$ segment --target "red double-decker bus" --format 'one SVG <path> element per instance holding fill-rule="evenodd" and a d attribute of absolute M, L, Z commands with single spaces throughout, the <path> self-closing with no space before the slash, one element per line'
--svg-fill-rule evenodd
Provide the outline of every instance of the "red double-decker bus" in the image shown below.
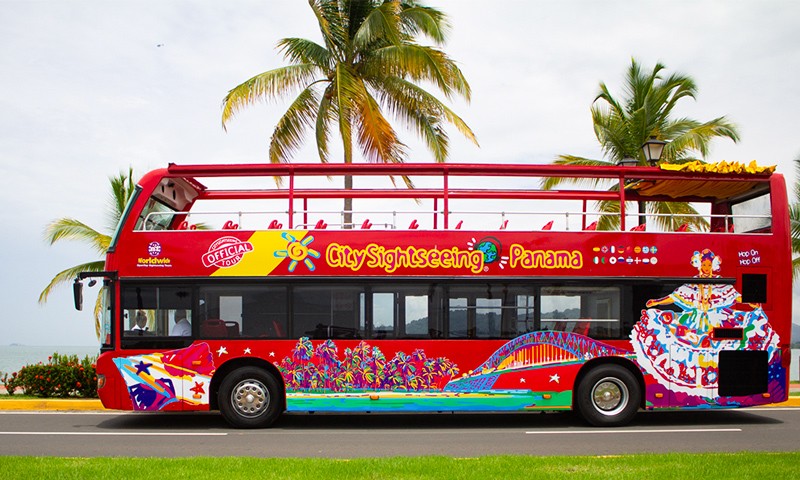
<path fill-rule="evenodd" d="M 610 426 L 628 423 L 639 409 L 741 407 L 785 401 L 788 394 L 791 310 L 790 231 L 786 188 L 783 176 L 752 166 L 572 167 L 549 165 L 418 164 L 171 165 L 146 174 L 139 183 L 109 248 L 105 272 L 76 278 L 76 297 L 83 277 L 104 276 L 102 351 L 97 364 L 99 396 L 106 408 L 143 411 L 219 410 L 233 427 L 267 427 L 284 412 L 344 412 L 541 411 L 574 409 L 591 425 Z M 689 202 L 697 212 L 672 215 L 647 214 L 633 204 L 666 203 L 683 213 L 679 202 Z M 557 190 L 540 189 L 543 178 L 564 177 L 602 186 Z M 354 176 L 357 188 L 347 190 L 330 187 L 344 176 Z M 415 184 L 413 189 L 395 186 L 400 177 Z M 343 213 L 343 198 L 354 206 Z M 605 214 L 593 208 L 603 201 Z"/>

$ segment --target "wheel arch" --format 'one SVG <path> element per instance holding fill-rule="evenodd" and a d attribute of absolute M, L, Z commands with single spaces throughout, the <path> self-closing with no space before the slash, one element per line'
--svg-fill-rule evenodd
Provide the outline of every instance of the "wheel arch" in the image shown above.
<path fill-rule="evenodd" d="M 636 378 L 637 384 L 641 394 L 639 408 L 645 408 L 646 404 L 645 383 L 643 374 L 636 364 L 631 360 L 625 357 L 615 356 L 604 357 L 596 358 L 586 362 L 580 369 L 573 385 L 572 394 L 572 409 L 576 410 L 577 407 L 576 402 L 578 390 L 578 386 L 582 382 L 584 377 L 593 369 L 603 365 L 617 365 L 622 367 L 629 371 Z"/>
<path fill-rule="evenodd" d="M 226 362 L 217 369 L 210 383 L 210 410 L 219 410 L 218 398 L 220 386 L 227 375 L 240 368 L 245 367 L 254 367 L 263 369 L 275 377 L 281 389 L 280 396 L 280 403 L 282 412 L 286 410 L 286 389 L 282 374 L 275 365 L 265 360 L 258 358 L 238 358 Z"/>

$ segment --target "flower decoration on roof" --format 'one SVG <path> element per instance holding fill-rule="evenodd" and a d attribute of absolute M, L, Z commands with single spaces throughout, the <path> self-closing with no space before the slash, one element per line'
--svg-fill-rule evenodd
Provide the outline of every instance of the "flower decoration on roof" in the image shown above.
<path fill-rule="evenodd" d="M 681 164 L 676 164 L 664 163 L 660 164 L 660 168 L 664 170 L 675 171 L 681 171 L 697 173 L 722 173 L 753 174 L 772 173 L 776 170 L 776 165 L 768 166 L 759 166 L 755 160 L 752 161 L 748 164 L 737 162 L 726 162 L 725 160 L 715 163 L 704 163 L 699 161 L 695 161 Z"/>

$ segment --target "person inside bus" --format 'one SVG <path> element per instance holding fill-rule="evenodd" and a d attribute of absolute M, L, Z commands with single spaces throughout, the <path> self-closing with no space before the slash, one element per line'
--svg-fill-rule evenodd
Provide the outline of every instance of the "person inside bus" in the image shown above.
<path fill-rule="evenodd" d="M 147 317 L 145 312 L 141 310 L 137 310 L 135 317 L 135 323 L 131 330 L 134 331 L 139 331 L 141 336 L 141 332 L 148 330 L 147 323 Z"/>
<path fill-rule="evenodd" d="M 175 325 L 172 331 L 172 336 L 187 336 L 191 335 L 191 325 L 187 319 L 187 315 L 185 310 L 176 310 L 174 318 L 175 320 Z"/>

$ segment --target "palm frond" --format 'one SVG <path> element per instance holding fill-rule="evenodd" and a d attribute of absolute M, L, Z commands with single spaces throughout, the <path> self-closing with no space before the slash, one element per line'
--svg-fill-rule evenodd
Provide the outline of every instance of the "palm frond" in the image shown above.
<path fill-rule="evenodd" d="M 552 190 L 556 187 L 564 183 L 579 185 L 586 185 L 594 187 L 604 182 L 608 183 L 608 179 L 602 178 L 585 178 L 563 177 L 549 177 L 542 180 L 541 187 L 544 190 Z M 589 166 L 612 166 L 609 162 L 568 155 L 559 155 L 553 162 L 553 164 L 560 165 Z"/>
<path fill-rule="evenodd" d="M 651 213 L 657 214 L 654 219 L 655 224 L 666 231 L 672 231 L 677 230 L 682 224 L 687 224 L 692 231 L 705 231 L 709 229 L 709 224 L 704 218 L 700 217 L 697 211 L 691 204 L 684 202 L 647 202 L 647 210 Z"/>
<path fill-rule="evenodd" d="M 103 295 L 103 291 L 101 288 L 96 298 L 94 307 L 93 311 L 94 315 L 95 330 L 96 338 L 100 341 L 101 329 L 102 301 Z"/>
<path fill-rule="evenodd" d="M 72 283 L 79 273 L 88 271 L 93 272 L 103 271 L 105 267 L 105 261 L 95 261 L 83 264 L 77 265 L 59 272 L 50 282 L 40 294 L 38 301 L 41 304 L 45 304 L 47 300 L 54 288 L 66 283 Z"/>
<path fill-rule="evenodd" d="M 277 45 L 278 50 L 282 53 L 285 58 L 294 64 L 312 64 L 317 66 L 324 71 L 328 71 L 332 69 L 334 65 L 334 60 L 329 50 L 313 41 L 302 38 L 284 38 L 279 41 Z"/>
<path fill-rule="evenodd" d="M 402 43 L 399 23 L 400 21 L 399 16 L 400 6 L 395 2 L 385 2 L 378 7 L 371 9 L 358 27 L 353 37 L 353 47 L 358 51 L 362 51 L 368 49 L 370 45 L 383 41 L 393 45 L 397 45 Z"/>
<path fill-rule="evenodd" d="M 449 100 L 456 93 L 467 101 L 471 100 L 471 88 L 463 74 L 456 64 L 443 52 L 434 48 L 407 43 L 400 45 L 392 45 L 376 50 L 369 59 L 370 64 L 365 65 L 366 74 L 388 75 L 407 78 L 415 82 L 426 81 L 432 82 Z"/>
<path fill-rule="evenodd" d="M 305 88 L 314 81 L 315 75 L 319 73 L 319 66 L 312 64 L 295 64 L 271 70 L 255 76 L 230 90 L 223 100 L 222 124 L 225 129 L 226 124 L 242 108 L 259 102 L 281 97 L 298 88 Z"/>
<path fill-rule="evenodd" d="M 329 163 L 329 149 L 328 145 L 330 137 L 330 126 L 336 117 L 335 105 L 332 101 L 332 95 L 330 94 L 333 84 L 329 84 L 328 88 L 324 92 L 320 100 L 318 110 L 316 114 L 316 120 L 315 135 L 318 154 L 321 162 L 324 163 Z"/>
<path fill-rule="evenodd" d="M 309 4 L 318 22 L 326 46 L 331 55 L 335 58 L 337 63 L 345 60 L 346 46 L 349 40 L 346 24 L 347 22 L 339 8 L 338 2 L 327 0 L 309 0 Z"/>
<path fill-rule="evenodd" d="M 63 240 L 73 240 L 89 244 L 94 250 L 100 254 L 104 255 L 109 247 L 111 239 L 110 236 L 100 233 L 76 219 L 66 218 L 62 218 L 52 222 L 45 227 L 44 236 L 45 241 L 51 245 Z"/>
<path fill-rule="evenodd" d="M 121 219 L 128 202 L 134 191 L 135 187 L 133 176 L 133 168 L 129 167 L 128 173 L 121 172 L 117 175 L 109 178 L 111 189 L 106 214 L 106 227 L 109 232 L 115 231 Z"/>
<path fill-rule="evenodd" d="M 388 77 L 381 80 L 380 88 L 373 88 L 378 92 L 380 103 L 386 106 L 393 115 L 403 121 L 425 140 L 434 157 L 437 162 L 444 162 L 448 155 L 447 143 L 448 137 L 442 126 L 442 119 L 453 125 L 469 140 L 478 145 L 476 136 L 464 121 L 450 109 L 433 95 L 416 85 L 406 80 L 396 77 Z"/>
<path fill-rule="evenodd" d="M 354 86 L 358 87 L 360 91 L 357 97 L 354 112 L 357 116 L 358 142 L 367 161 L 377 163 L 402 163 L 406 156 L 405 146 L 400 141 L 390 124 L 381 113 L 378 103 L 369 93 L 363 83 L 355 81 Z"/>
<path fill-rule="evenodd" d="M 315 116 L 319 103 L 318 95 L 313 88 L 305 88 L 296 98 L 278 122 L 273 132 L 269 150 L 269 158 L 271 163 L 287 163 L 293 155 L 302 145 L 304 134 L 315 122 Z"/>
<path fill-rule="evenodd" d="M 404 4 L 400 16 L 403 32 L 410 37 L 416 37 L 420 34 L 423 34 L 440 46 L 444 44 L 451 27 L 444 13 L 434 8 L 411 3 Z"/>
<path fill-rule="evenodd" d="M 794 159 L 795 173 L 795 181 L 793 190 L 794 200 L 790 205 L 789 212 L 791 234 L 791 246 L 792 252 L 795 256 L 792 261 L 793 279 L 800 277 L 800 158 Z"/>
<path fill-rule="evenodd" d="M 597 230 L 610 231 L 619 229 L 621 224 L 620 220 L 621 218 L 620 202 L 611 200 L 604 200 L 596 202 L 596 208 L 601 214 L 597 221 Z M 633 202 L 626 202 L 626 212 L 635 207 Z"/>

